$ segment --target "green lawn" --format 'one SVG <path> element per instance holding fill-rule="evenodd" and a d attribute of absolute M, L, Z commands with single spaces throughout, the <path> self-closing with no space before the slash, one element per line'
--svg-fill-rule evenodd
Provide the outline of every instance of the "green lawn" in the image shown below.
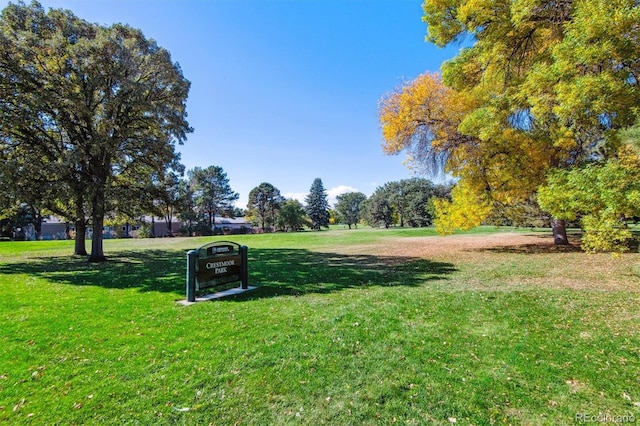
<path fill-rule="evenodd" d="M 431 229 L 366 229 L 222 237 L 249 246 L 250 281 L 259 288 L 232 299 L 181 306 L 175 302 L 185 297 L 185 252 L 217 238 L 122 240 L 105 240 L 106 263 L 96 265 L 72 256 L 73 242 L 0 242 L 0 424 L 212 424 L 219 425 L 322 424 L 574 424 L 577 414 L 640 419 L 640 253 L 588 255 L 573 248 L 560 250 L 549 244 L 549 233 L 485 228 L 468 235 L 437 237 Z M 488 246 L 478 243 L 486 238 L 499 242 Z"/>

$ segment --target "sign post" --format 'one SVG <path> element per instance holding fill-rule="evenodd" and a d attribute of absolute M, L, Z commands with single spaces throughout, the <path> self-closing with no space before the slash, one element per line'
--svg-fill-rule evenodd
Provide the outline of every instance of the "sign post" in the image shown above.
<path fill-rule="evenodd" d="M 186 297 L 188 302 L 195 302 L 196 292 L 196 278 L 197 256 L 197 250 L 191 250 L 187 252 L 187 268 L 186 283 L 187 281 L 186 290 Z"/>
<path fill-rule="evenodd" d="M 190 250 L 187 254 L 187 269 L 186 290 L 187 302 L 196 302 L 196 291 L 218 286 L 240 280 L 242 290 L 248 289 L 248 248 L 229 241 L 221 241 L 207 244 L 195 250 Z"/>

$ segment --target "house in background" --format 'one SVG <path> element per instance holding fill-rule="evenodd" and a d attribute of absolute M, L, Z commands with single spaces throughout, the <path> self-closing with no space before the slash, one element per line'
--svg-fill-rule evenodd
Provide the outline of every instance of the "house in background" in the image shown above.
<path fill-rule="evenodd" d="M 71 239 L 71 232 L 75 232 L 75 227 L 72 223 L 62 220 L 55 216 L 47 216 L 43 221 L 41 225 L 41 239 L 46 240 L 56 240 Z"/>
<path fill-rule="evenodd" d="M 251 233 L 253 229 L 252 224 L 243 217 L 231 218 L 216 216 L 215 219 L 215 226 L 214 233 L 230 234 L 241 233 Z"/>
<path fill-rule="evenodd" d="M 180 221 L 174 221 L 171 225 L 171 234 L 167 224 L 164 219 L 155 217 L 143 216 L 140 221 L 125 223 L 117 225 L 104 227 L 103 232 L 105 239 L 116 238 L 161 237 L 166 237 L 180 235 L 179 231 L 187 225 Z M 54 216 L 49 216 L 42 224 L 41 239 L 46 240 L 68 239 L 72 238 L 75 231 L 74 224 L 60 219 Z M 214 234 L 227 234 L 252 233 L 253 229 L 252 224 L 242 217 L 238 218 L 229 218 L 216 216 L 215 221 L 215 229 L 212 230 Z M 90 225 L 87 230 L 86 238 L 91 238 L 92 231 Z"/>

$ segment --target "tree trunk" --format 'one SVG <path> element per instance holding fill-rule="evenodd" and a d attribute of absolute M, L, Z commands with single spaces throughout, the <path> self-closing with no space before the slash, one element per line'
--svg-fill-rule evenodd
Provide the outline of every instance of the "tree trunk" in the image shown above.
<path fill-rule="evenodd" d="M 554 241 L 554 245 L 569 245 L 566 229 L 566 224 L 565 220 L 552 219 L 552 226 Z"/>
<path fill-rule="evenodd" d="M 75 242 L 74 255 L 79 256 L 87 256 L 88 254 L 86 248 L 86 235 L 87 225 L 84 208 L 84 199 L 82 194 L 78 191 L 76 191 L 77 197 L 74 202 L 75 204 Z"/>
<path fill-rule="evenodd" d="M 92 222 L 93 231 L 92 236 L 91 250 L 91 254 L 89 258 L 89 262 L 102 262 L 106 260 L 103 250 L 103 233 L 104 217 L 99 214 L 94 214 Z"/>
<path fill-rule="evenodd" d="M 167 225 L 168 231 L 168 233 L 170 237 L 173 236 L 172 227 L 172 223 L 173 211 L 170 207 L 166 212 L 165 217 L 165 221 Z"/>
<path fill-rule="evenodd" d="M 41 240 L 41 234 L 43 218 L 40 210 L 36 208 L 32 205 L 29 206 L 33 214 L 33 223 L 35 230 L 35 236 L 36 240 Z"/>
<path fill-rule="evenodd" d="M 87 256 L 88 254 L 86 250 L 86 222 L 84 218 L 75 220 L 75 244 L 74 255 L 83 256 Z"/>
<path fill-rule="evenodd" d="M 97 188 L 97 192 L 94 197 L 93 207 L 92 226 L 93 227 L 92 240 L 91 254 L 89 258 L 89 262 L 101 262 L 106 261 L 103 250 L 103 231 L 104 221 L 105 199 L 104 188 Z"/>

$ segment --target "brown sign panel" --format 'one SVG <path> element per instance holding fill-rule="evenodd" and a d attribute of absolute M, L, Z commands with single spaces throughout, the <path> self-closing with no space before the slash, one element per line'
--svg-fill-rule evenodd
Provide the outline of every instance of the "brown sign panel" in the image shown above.
<path fill-rule="evenodd" d="M 242 255 L 239 244 L 226 241 L 224 242 L 216 242 L 208 244 L 199 248 L 196 273 L 196 286 L 198 290 L 216 286 L 236 281 L 243 281 L 243 262 L 246 262 Z"/>
<path fill-rule="evenodd" d="M 242 259 L 240 255 L 222 256 L 218 255 L 207 258 L 198 258 L 197 280 L 199 289 L 201 289 L 240 280 L 240 273 L 242 265 Z"/>

